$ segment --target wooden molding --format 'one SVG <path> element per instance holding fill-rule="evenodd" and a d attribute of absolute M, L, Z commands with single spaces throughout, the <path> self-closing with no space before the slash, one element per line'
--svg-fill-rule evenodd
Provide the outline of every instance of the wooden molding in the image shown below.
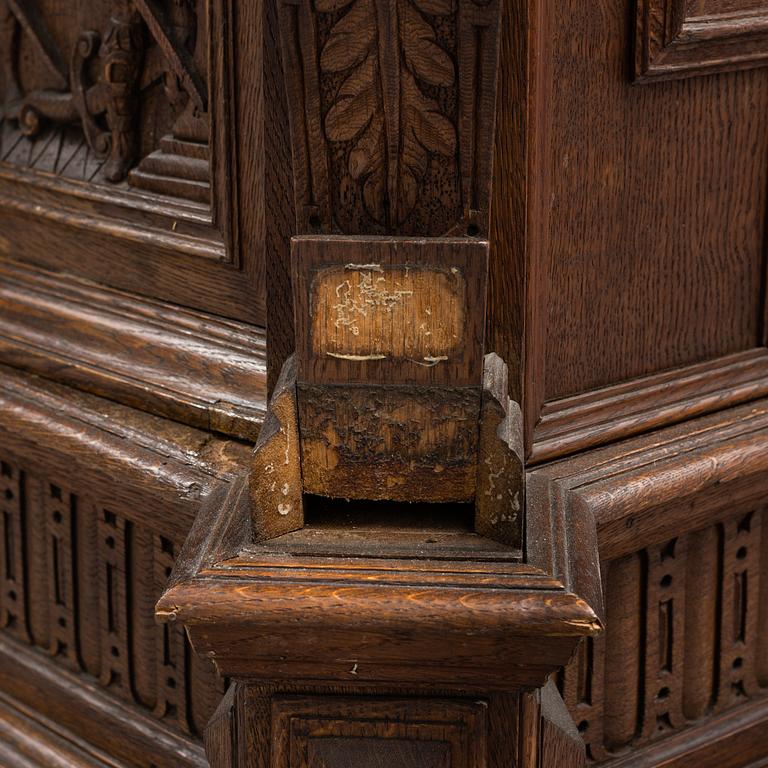
<path fill-rule="evenodd" d="M 768 753 L 768 700 L 763 699 L 743 705 L 729 712 L 717 715 L 701 724 L 692 726 L 679 733 L 648 747 L 627 754 L 607 763 L 612 768 L 684 768 L 695 766 L 716 766 L 720 768 L 742 768 L 747 765 L 759 768 L 765 765 L 765 758 Z"/>
<path fill-rule="evenodd" d="M 533 445 L 528 458 L 531 463 L 538 463 L 668 425 L 765 396 L 768 392 L 768 349 L 758 348 L 719 359 L 647 377 L 560 400 L 545 403 L 533 433 Z"/>
<path fill-rule="evenodd" d="M 41 653 L 0 635 L 0 687 L 4 695 L 0 700 L 0 760 L 3 756 L 2 742 L 9 741 L 5 729 L 10 728 L 18 733 L 22 729 L 30 729 L 37 745 L 47 744 L 51 752 L 24 756 L 42 760 L 39 768 L 48 768 L 51 753 L 71 761 L 62 765 L 93 768 L 114 764 L 115 758 L 130 766 L 146 759 L 149 753 L 156 768 L 202 768 L 207 765 L 201 745 L 179 735 L 160 722 L 122 702 L 102 689 L 95 683 L 55 665 Z M 14 706 L 14 711 L 9 713 L 3 704 Z M 99 755 L 108 758 L 102 763 Z"/>
<path fill-rule="evenodd" d="M 212 492 L 217 483 L 231 479 L 246 465 L 250 452 L 247 446 L 134 410 L 0 365 L 0 432 L 5 450 L 22 460 L 49 468 L 52 473 L 80 479 L 93 491 L 126 503 L 134 510 L 135 521 L 149 525 L 174 541 L 191 526 L 202 498 Z M 150 493 L 165 509 L 164 517 L 155 519 L 142 501 Z M 115 484 L 116 477 L 120 479 L 119 490 Z"/>
<path fill-rule="evenodd" d="M 504 557 L 509 548 L 496 544 L 501 556 L 488 548 L 488 541 L 469 533 L 459 558 L 420 556 L 418 539 L 430 539 L 434 531 L 422 527 L 415 540 L 404 531 L 411 554 L 398 554 L 399 531 L 393 529 L 385 540 L 379 534 L 376 554 L 345 549 L 345 556 L 312 555 L 294 541 L 311 536 L 314 553 L 323 553 L 322 537 L 335 540 L 340 529 L 313 530 L 309 525 L 298 532 L 257 545 L 251 544 L 249 496 L 245 485 L 233 486 L 225 502 L 206 505 L 196 522 L 167 591 L 155 609 L 160 620 L 185 624 L 197 651 L 214 659 L 221 673 L 242 678 L 327 680 L 367 683 L 403 681 L 509 690 L 516 685 L 541 686 L 549 672 L 568 659 L 580 637 L 601 631 L 600 588 L 590 519 L 552 518 L 542 506 L 529 516 L 525 559 Z M 303 631 L 294 631 L 299 620 Z"/>
<path fill-rule="evenodd" d="M 38 667 L 43 658 L 49 658 L 51 678 L 72 671 L 71 679 L 64 674 L 65 690 L 84 688 L 102 690 L 107 701 L 121 700 L 120 712 L 97 735 L 73 693 L 50 715 L 50 686 L 19 670 L 18 685 L 0 681 L 2 690 L 68 727 L 87 743 L 99 744 L 125 717 L 123 711 L 136 711 L 139 722 L 173 732 L 181 745 L 200 735 L 223 690 L 210 665 L 192 654 L 183 630 L 155 625 L 151 609 L 165 586 L 176 556 L 203 500 L 223 488 L 248 465 L 249 446 L 0 365 L 0 542 L 0 624 L 3 636 L 22 642 Z M 12 664 L 0 658 L 2 675 L 12 675 L 19 665 L 15 650 Z M 150 736 L 145 744 L 139 750 L 153 749 Z"/>
<path fill-rule="evenodd" d="M 553 515 L 595 518 L 606 607 L 606 633 L 583 644 L 561 677 L 563 696 L 594 761 L 610 766 L 719 765 L 742 736 L 750 755 L 765 747 L 766 644 L 765 619 L 761 607 L 768 592 L 765 576 L 768 559 L 765 501 L 768 496 L 768 401 L 762 399 L 536 469 L 528 477 L 528 503 L 550 507 Z M 713 744 L 713 753 L 704 753 L 704 741 Z M 741 766 L 744 762 L 735 759 L 725 765 Z"/>
<path fill-rule="evenodd" d="M 528 475 L 528 495 L 538 503 L 552 503 L 558 508 L 579 510 L 578 514 L 591 513 L 596 521 L 601 560 L 613 559 L 648 544 L 657 543 L 707 524 L 714 512 L 718 512 L 726 505 L 738 507 L 764 499 L 768 493 L 768 401 L 760 400 L 662 430 L 534 470 Z"/>
<path fill-rule="evenodd" d="M 333 764 L 343 758 L 348 764 L 369 765 L 387 755 L 394 765 L 427 768 L 449 765 L 453 768 L 484 768 L 487 764 L 486 732 L 487 706 L 480 702 L 471 703 L 437 699 L 406 700 L 388 699 L 297 697 L 278 697 L 272 700 L 272 725 L 275 748 L 270 765 L 275 768 L 292 765 L 291 755 L 307 754 L 306 766 Z"/>
<path fill-rule="evenodd" d="M 766 65 L 768 61 L 768 15 L 764 6 L 755 8 L 755 3 L 744 0 L 729 3 L 727 11 L 722 11 L 722 5 L 714 0 L 700 0 L 695 5 L 682 0 L 638 0 L 635 48 L 635 82 L 650 82 Z"/>
<path fill-rule="evenodd" d="M 697 522 L 695 530 L 666 536 L 660 543 L 639 544 L 629 553 L 601 562 L 606 599 L 606 634 L 582 645 L 559 679 L 564 698 L 594 761 L 633 765 L 632 756 L 648 750 L 665 765 L 666 743 L 672 756 L 685 756 L 685 733 L 701 733 L 708 723 L 717 737 L 728 734 L 740 712 L 768 694 L 768 619 L 762 609 L 768 599 L 768 583 L 764 577 L 768 566 L 768 513 L 764 504 L 737 501 L 710 512 L 706 523 Z M 726 726 L 718 724 L 718 716 L 731 710 L 736 716 Z M 720 765 L 719 759 L 711 763 L 699 754 L 700 761 L 682 764 Z"/>
<path fill-rule="evenodd" d="M 266 348 L 263 330 L 113 291 L 92 284 L 20 265 L 0 262 L 0 362 L 202 429 L 228 434 L 255 441 L 266 411 Z"/>
<path fill-rule="evenodd" d="M 117 768 L 122 768 L 123 764 L 118 764 L 104 752 L 96 750 L 70 734 L 65 732 L 37 713 L 31 713 L 26 709 L 14 705 L 15 701 L 0 694 L 0 764 L 13 767 L 20 766 L 24 768 L 49 768 L 53 764 L 62 768 Z"/>

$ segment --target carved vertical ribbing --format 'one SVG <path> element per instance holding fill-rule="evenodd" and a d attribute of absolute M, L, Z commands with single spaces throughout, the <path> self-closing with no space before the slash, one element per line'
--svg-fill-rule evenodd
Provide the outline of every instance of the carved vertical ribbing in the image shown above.
<path fill-rule="evenodd" d="M 75 569 L 76 565 L 76 533 L 77 498 L 60 484 L 50 482 L 45 484 L 44 499 L 46 515 L 46 536 L 49 548 L 48 572 L 49 584 L 50 627 L 50 651 L 53 656 L 61 657 L 73 668 L 80 668 L 77 627 L 77 602 Z"/>
<path fill-rule="evenodd" d="M 647 553 L 646 608 L 644 703 L 642 735 L 644 739 L 654 739 L 685 724 L 682 709 L 682 679 L 685 638 L 685 612 L 686 606 L 685 585 L 686 563 L 686 538 L 680 537 L 669 541 L 662 545 L 648 548 Z"/>
<path fill-rule="evenodd" d="M 97 678 L 101 677 L 102 669 L 102 590 L 103 579 L 101 558 L 96 555 L 100 550 L 98 517 L 101 511 L 91 498 L 79 496 L 78 513 L 76 521 L 77 546 L 77 582 L 78 604 L 77 616 L 80 660 L 85 671 Z"/>
<path fill-rule="evenodd" d="M 133 546 L 130 553 L 129 585 L 132 598 L 132 612 L 131 657 L 134 661 L 133 674 L 133 691 L 138 702 L 151 709 L 155 708 L 157 693 L 157 636 L 161 629 L 154 621 L 154 605 L 159 594 L 156 583 L 154 568 L 154 536 L 150 530 L 142 526 L 135 526 L 133 530 Z"/>
<path fill-rule="evenodd" d="M 129 649 L 129 621 L 126 566 L 128 541 L 126 520 L 108 509 L 102 509 L 98 519 L 99 542 L 98 550 L 101 567 L 101 611 L 102 662 L 101 683 L 126 699 L 131 699 L 131 675 Z"/>
<path fill-rule="evenodd" d="M 2 460 L 0 464 L 0 626 L 21 640 L 29 641 L 29 630 L 27 618 L 27 588 L 25 576 L 26 505 L 24 496 L 25 478 L 19 469 Z"/>
<path fill-rule="evenodd" d="M 755 653 L 756 675 L 758 683 L 761 687 L 768 687 L 768 510 L 763 510 L 760 514 L 760 548 L 759 575 L 760 579 L 759 590 L 759 610 Z"/>
<path fill-rule="evenodd" d="M 48 490 L 47 484 L 25 471 L 25 500 L 27 515 L 27 530 L 38 532 L 27 537 L 25 569 L 27 582 L 29 628 L 32 642 L 42 648 L 50 648 L 49 573 L 50 545 L 47 534 L 45 494 Z"/>
<path fill-rule="evenodd" d="M 632 554 L 610 563 L 608 573 L 608 585 L 606 603 L 606 624 L 610 629 L 605 638 L 605 693 L 604 726 L 606 747 L 613 750 L 629 744 L 636 734 L 638 711 L 638 687 L 642 651 L 641 616 L 643 609 L 641 594 L 642 561 L 639 555 Z"/>
<path fill-rule="evenodd" d="M 157 697 L 154 712 L 157 717 L 171 720 L 183 731 L 189 734 L 190 728 L 187 705 L 187 689 L 189 651 L 183 627 L 165 623 L 157 628 Z M 167 583 L 173 567 L 175 554 L 173 542 L 161 535 L 155 535 L 153 548 L 154 562 L 154 578 L 158 596 Z"/>
<path fill-rule="evenodd" d="M 758 623 L 759 567 L 761 517 L 756 512 L 725 521 L 722 525 L 722 606 L 720 636 L 720 670 L 717 706 L 719 710 L 742 703 L 756 692 L 755 667 L 755 653 Z"/>
<path fill-rule="evenodd" d="M 689 535 L 686 580 L 685 645 L 683 687 L 683 709 L 687 720 L 696 720 L 704 716 L 714 702 L 718 616 L 718 566 L 719 542 L 716 528 L 711 526 Z"/>
<path fill-rule="evenodd" d="M 150 709 L 172 729 L 198 736 L 224 691 L 224 684 L 207 659 L 194 659 L 182 627 L 170 630 L 155 623 L 152 609 L 167 583 L 174 560 L 175 544 L 145 525 L 130 519 L 130 508 L 117 503 L 107 504 L 90 489 L 67 485 L 41 467 L 36 475 L 12 457 L 0 459 L 0 632 L 49 651 L 55 663 L 85 674 L 117 697 Z M 8 589 L 18 590 L 13 606 L 25 608 L 17 615 L 5 599 Z"/>
<path fill-rule="evenodd" d="M 563 682 L 563 699 L 586 746 L 587 757 L 591 760 L 600 761 L 609 757 L 604 745 L 605 647 L 605 634 L 599 636 L 587 638 L 580 643 L 575 657 L 564 671 Z"/>
<path fill-rule="evenodd" d="M 737 516 L 609 563 L 606 580 L 607 635 L 594 640 L 591 660 L 585 643 L 563 674 L 564 699 L 587 744 L 589 758 L 599 763 L 628 748 L 641 746 L 693 723 L 748 701 L 768 685 L 768 539 L 766 510 Z M 605 671 L 605 693 L 601 698 L 601 671 Z M 591 677 L 583 677 L 590 666 Z"/>

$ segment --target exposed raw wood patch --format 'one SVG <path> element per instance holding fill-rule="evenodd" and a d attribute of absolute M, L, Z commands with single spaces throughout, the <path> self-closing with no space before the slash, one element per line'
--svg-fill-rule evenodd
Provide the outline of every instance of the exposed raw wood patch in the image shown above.
<path fill-rule="evenodd" d="M 404 266 L 400 267 L 384 267 L 378 264 L 350 264 L 320 270 L 312 281 L 311 290 L 312 324 L 312 353 L 353 361 L 391 359 L 400 360 L 409 359 L 432 366 L 446 360 L 463 343 L 466 296 L 465 278 L 460 270 Z"/>

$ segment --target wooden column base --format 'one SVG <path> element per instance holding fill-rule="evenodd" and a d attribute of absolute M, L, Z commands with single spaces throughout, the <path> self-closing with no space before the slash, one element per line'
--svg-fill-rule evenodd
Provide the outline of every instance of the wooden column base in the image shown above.
<path fill-rule="evenodd" d="M 214 660 L 218 670 L 238 683 L 208 728 L 209 758 L 213 765 L 243 768 L 297 766 L 336 768 L 375 765 L 475 767 L 520 765 L 565 768 L 582 765 L 583 749 L 555 689 L 546 687 L 550 675 L 569 660 L 580 638 L 598 633 L 602 626 L 594 531 L 588 519 L 552 518 L 548 507 L 532 508 L 528 517 L 524 550 L 513 549 L 455 525 L 389 526 L 386 536 L 373 536 L 365 525 L 334 524 L 333 516 L 307 520 L 304 529 L 255 544 L 246 479 L 233 485 L 225 500 L 208 504 L 199 516 L 156 613 L 161 621 L 184 623 L 196 651 Z M 578 568 L 573 567 L 576 548 L 580 557 Z"/>

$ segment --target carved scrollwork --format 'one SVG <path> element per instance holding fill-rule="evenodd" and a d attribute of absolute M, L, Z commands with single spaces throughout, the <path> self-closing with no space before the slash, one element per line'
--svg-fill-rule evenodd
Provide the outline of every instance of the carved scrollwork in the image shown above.
<path fill-rule="evenodd" d="M 467 0 L 314 0 L 282 0 L 281 19 L 288 94 L 291 107 L 299 230 L 305 232 L 341 232 L 347 234 L 414 234 L 437 235 L 471 229 L 471 234 L 481 234 L 486 222 L 495 85 L 499 0 L 482 4 Z"/>
<path fill-rule="evenodd" d="M 85 30 L 79 35 L 72 53 L 69 76 L 70 91 L 40 90 L 34 91 L 22 99 L 18 115 L 21 129 L 26 135 L 33 136 L 38 133 L 45 119 L 57 122 L 80 122 L 87 142 L 97 156 L 106 158 L 105 177 L 112 182 L 123 180 L 132 163 L 136 148 L 135 136 L 137 111 L 138 81 L 144 50 L 144 35 L 141 18 L 129 0 L 116 0 L 103 38 L 94 30 Z M 93 58 L 98 58 L 98 77 L 96 84 L 88 84 L 88 66 Z M 98 118 L 103 115 L 105 127 L 101 127 Z"/>
<path fill-rule="evenodd" d="M 20 132 L 34 139 L 50 124 L 61 126 L 80 124 L 90 154 L 101 160 L 100 177 L 112 182 L 124 181 L 138 158 L 158 146 L 155 139 L 149 144 L 139 131 L 146 95 L 161 89 L 168 106 L 159 108 L 171 138 L 208 143 L 207 88 L 194 57 L 198 20 L 194 0 L 174 0 L 161 4 L 151 0 L 105 0 L 93 3 L 93 28 L 80 29 L 57 24 L 58 44 L 46 27 L 46 19 L 29 0 L 0 0 L 0 46 L 4 87 L 2 117 L 17 121 Z M 37 86 L 23 93 L 19 75 L 22 39 L 35 51 L 31 60 L 32 81 Z M 62 62 L 57 46 L 69 31 L 72 43 L 68 69 Z M 154 119 L 147 121 L 157 131 Z"/>

